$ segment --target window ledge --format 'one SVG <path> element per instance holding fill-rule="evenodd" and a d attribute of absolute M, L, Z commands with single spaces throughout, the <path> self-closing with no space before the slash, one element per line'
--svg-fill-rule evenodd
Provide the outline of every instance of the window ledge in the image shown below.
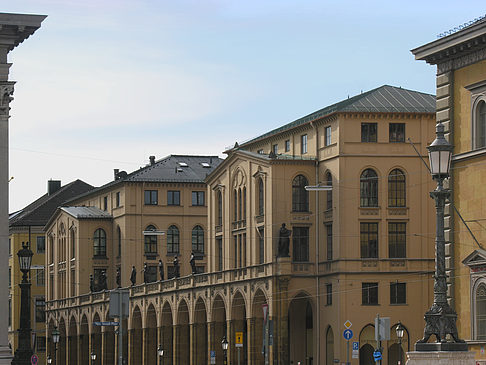
<path fill-rule="evenodd" d="M 106 256 L 96 255 L 92 257 L 94 258 L 92 259 L 97 260 L 108 260 L 108 257 Z"/>
<path fill-rule="evenodd" d="M 181 253 L 177 252 L 170 253 L 169 252 L 165 255 L 168 256 L 173 256 L 171 257 L 176 256 L 180 256 L 180 254 Z"/>

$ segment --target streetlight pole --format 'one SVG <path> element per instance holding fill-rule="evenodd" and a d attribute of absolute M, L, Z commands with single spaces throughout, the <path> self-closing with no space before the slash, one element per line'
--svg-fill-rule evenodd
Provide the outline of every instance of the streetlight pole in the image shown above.
<path fill-rule="evenodd" d="M 227 365 L 227 356 L 228 342 L 225 335 L 224 335 L 221 343 L 224 355 L 224 365 Z"/>
<path fill-rule="evenodd" d="M 94 365 L 95 364 L 96 356 L 96 352 L 95 354 L 92 350 L 90 357 L 91 357 L 91 365 Z"/>
<path fill-rule="evenodd" d="M 159 345 L 157 350 L 159 358 L 159 365 L 163 365 L 164 359 L 163 360 L 164 351 L 162 347 L 162 345 Z"/>
<path fill-rule="evenodd" d="M 52 337 L 54 344 L 54 365 L 58 364 L 57 363 L 57 345 L 59 341 L 60 334 L 56 326 L 52 332 Z"/>
<path fill-rule="evenodd" d="M 400 320 L 398 324 L 396 327 L 396 333 L 399 343 L 398 356 L 398 360 L 397 364 L 400 365 L 401 365 L 402 351 L 401 347 L 402 343 L 402 339 L 404 334 L 404 328 L 401 323 Z"/>
<path fill-rule="evenodd" d="M 453 146 L 444 138 L 444 126 L 440 122 L 436 127 L 436 138 L 428 148 L 430 168 L 433 179 L 437 181 L 437 187 L 434 191 L 430 192 L 430 196 L 435 200 L 436 212 L 436 238 L 435 243 L 436 249 L 435 264 L 434 287 L 434 302 L 430 309 L 425 313 L 424 318 L 426 323 L 423 338 L 418 341 L 415 345 L 416 351 L 467 351 L 467 344 L 459 338 L 456 325 L 457 315 L 455 311 L 450 307 L 447 301 L 447 287 L 445 267 L 445 248 L 444 215 L 445 202 L 451 193 L 448 189 L 444 189 L 443 184 L 444 179 L 449 177 L 451 159 Z M 436 338 L 436 343 L 426 343 L 433 334 Z M 447 343 L 446 334 L 451 334 L 454 342 Z"/>
<path fill-rule="evenodd" d="M 27 243 L 23 242 L 22 245 L 23 248 L 17 252 L 20 268 L 22 275 L 22 280 L 19 285 L 21 290 L 20 327 L 19 330 L 19 344 L 11 364 L 14 365 L 26 365 L 30 364 L 31 357 L 33 353 L 31 346 L 31 334 L 30 303 L 30 290 L 31 284 L 28 279 L 28 275 L 30 271 L 33 253 L 29 248 Z"/>

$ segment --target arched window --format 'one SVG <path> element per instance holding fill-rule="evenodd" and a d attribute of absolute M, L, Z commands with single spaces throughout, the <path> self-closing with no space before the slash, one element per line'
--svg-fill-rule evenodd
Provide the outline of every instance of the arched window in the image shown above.
<path fill-rule="evenodd" d="M 331 326 L 329 326 L 327 330 L 326 337 L 326 365 L 333 365 L 334 363 L 334 336 L 333 331 Z"/>
<path fill-rule="evenodd" d="M 217 194 L 218 209 L 218 213 L 217 224 L 221 226 L 222 224 L 223 210 L 223 206 L 222 195 L 221 191 L 218 191 Z"/>
<path fill-rule="evenodd" d="M 157 235 L 144 234 L 144 250 L 145 254 L 156 254 L 157 252 Z M 146 227 L 145 231 L 156 231 L 156 227 L 152 225 L 150 225 Z"/>
<path fill-rule="evenodd" d="M 360 180 L 360 207 L 378 207 L 378 178 L 376 172 L 372 169 L 365 169 L 361 175 Z"/>
<path fill-rule="evenodd" d="M 242 220 L 242 192 L 240 188 L 238 191 L 238 216 L 239 220 Z"/>
<path fill-rule="evenodd" d="M 475 148 L 481 148 L 486 147 L 486 102 L 482 99 L 477 105 L 476 119 L 475 134 L 476 143 L 475 144 Z"/>
<path fill-rule="evenodd" d="M 192 251 L 195 253 L 204 253 L 204 231 L 202 227 L 198 225 L 193 228 L 192 233 Z"/>
<path fill-rule="evenodd" d="M 167 252 L 170 253 L 179 253 L 179 244 L 180 240 L 179 229 L 175 226 L 173 225 L 168 228 L 167 235 Z"/>
<path fill-rule="evenodd" d="M 264 215 L 264 186 L 262 178 L 259 178 L 258 181 L 258 213 L 260 216 Z"/>
<path fill-rule="evenodd" d="M 328 210 L 332 210 L 332 190 L 328 190 L 326 195 L 327 199 L 326 209 Z M 326 186 L 332 187 L 332 176 L 330 172 L 327 172 L 326 175 Z"/>
<path fill-rule="evenodd" d="M 102 257 L 106 257 L 106 234 L 104 230 L 100 228 L 94 232 L 93 240 L 94 254 L 95 258 L 97 256 Z"/>
<path fill-rule="evenodd" d="M 482 283 L 478 287 L 475 294 L 475 310 L 476 332 L 476 340 L 486 340 L 486 285 Z"/>
<path fill-rule="evenodd" d="M 239 219 L 246 220 L 246 202 L 247 194 L 246 187 L 243 187 L 242 208 L 243 211 L 242 215 L 243 216 Z"/>
<path fill-rule="evenodd" d="M 238 194 L 237 190 L 234 190 L 234 221 L 237 221 L 238 219 Z"/>
<path fill-rule="evenodd" d="M 306 177 L 302 175 L 298 175 L 293 179 L 292 186 L 292 211 L 297 212 L 306 212 L 309 210 L 308 197 L 308 193 L 304 187 L 308 185 L 308 181 Z"/>
<path fill-rule="evenodd" d="M 388 179 L 388 207 L 406 207 L 406 179 L 404 173 L 399 169 L 395 169 L 390 172 Z"/>
<path fill-rule="evenodd" d="M 75 230 L 76 229 L 72 228 L 70 230 L 71 249 L 71 259 L 75 258 L 76 243 Z"/>

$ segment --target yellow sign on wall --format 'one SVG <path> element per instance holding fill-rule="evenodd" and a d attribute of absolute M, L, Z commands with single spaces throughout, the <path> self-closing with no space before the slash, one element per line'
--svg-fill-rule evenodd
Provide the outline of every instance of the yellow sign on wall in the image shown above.
<path fill-rule="evenodd" d="M 243 332 L 235 332 L 235 343 L 236 347 L 242 347 L 243 345 Z"/>

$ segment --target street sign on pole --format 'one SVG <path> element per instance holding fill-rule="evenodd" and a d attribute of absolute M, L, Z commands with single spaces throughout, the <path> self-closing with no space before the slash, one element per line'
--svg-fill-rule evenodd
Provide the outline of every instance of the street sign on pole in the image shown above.
<path fill-rule="evenodd" d="M 38 358 L 36 354 L 33 354 L 31 357 L 31 364 L 33 365 L 37 365 L 38 363 Z"/>
<path fill-rule="evenodd" d="M 235 346 L 238 347 L 243 347 L 243 332 L 235 332 Z"/>
<path fill-rule="evenodd" d="M 347 329 L 351 328 L 352 324 L 349 320 L 345 320 L 347 321 L 344 323 L 345 328 Z"/>
<path fill-rule="evenodd" d="M 375 339 L 378 343 L 378 341 L 390 340 L 390 318 L 388 317 L 379 317 L 378 314 L 375 320 Z"/>
<path fill-rule="evenodd" d="M 210 351 L 210 364 L 212 365 L 216 364 L 216 351 Z"/>
<path fill-rule="evenodd" d="M 105 321 L 101 322 L 93 322 L 93 325 L 98 326 L 118 326 L 119 324 L 119 322 L 109 321 Z"/>
<path fill-rule="evenodd" d="M 353 331 L 350 329 L 345 329 L 343 333 L 343 338 L 344 336 L 345 340 L 349 341 L 353 336 Z"/>

